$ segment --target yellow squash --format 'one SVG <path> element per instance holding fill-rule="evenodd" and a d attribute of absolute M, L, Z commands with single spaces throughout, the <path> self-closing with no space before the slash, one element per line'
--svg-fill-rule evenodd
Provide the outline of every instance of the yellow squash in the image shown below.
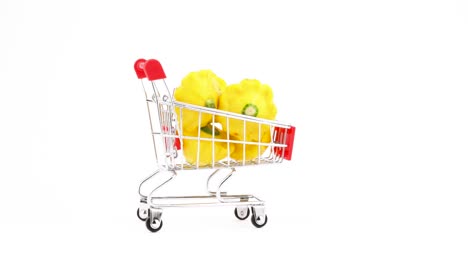
<path fill-rule="evenodd" d="M 214 132 L 214 139 L 221 139 L 225 140 L 227 137 L 226 133 L 223 132 L 218 129 L 211 126 L 212 125 L 208 125 L 198 130 L 190 132 L 184 132 L 183 147 L 184 156 L 187 162 L 196 165 L 197 163 L 197 156 L 199 151 L 198 162 L 199 166 L 210 165 L 214 162 L 220 161 L 228 156 L 228 148 L 226 142 L 220 142 L 212 141 Z M 203 139 L 210 139 L 208 140 L 188 139 L 184 136 L 197 137 L 200 132 L 200 138 Z M 234 144 L 230 144 L 229 150 L 231 154 L 235 150 Z M 213 154 L 213 149 L 214 151 L 214 157 Z"/>
<path fill-rule="evenodd" d="M 210 70 L 201 70 L 197 72 L 192 72 L 185 76 L 181 82 L 181 85 L 175 90 L 174 97 L 178 101 L 200 106 L 212 108 L 217 108 L 219 96 L 226 87 L 225 81 L 217 76 Z M 181 124 L 184 131 L 197 131 L 198 127 L 204 127 L 210 122 L 212 122 L 212 116 L 208 114 L 199 115 L 199 112 L 186 109 L 182 110 L 176 107 L 176 112 L 179 124 Z"/>
<path fill-rule="evenodd" d="M 237 144 L 233 144 L 235 148 L 234 152 L 230 155 L 230 157 L 236 160 L 241 162 L 245 159 L 245 161 L 248 161 L 255 160 L 260 157 L 265 151 L 268 147 L 269 146 L 266 146 L 260 145 L 260 149 L 258 144 L 240 144 L 241 143 Z M 271 141 L 270 131 L 269 130 L 265 131 L 264 130 L 261 140 L 262 143 L 270 143 Z M 236 138 L 231 137 L 231 139 L 237 140 L 241 140 Z M 244 156 L 244 145 L 245 145 L 245 158 Z"/>
<path fill-rule="evenodd" d="M 219 102 L 218 109 L 250 116 L 272 120 L 276 118 L 277 109 L 273 101 L 273 93 L 271 87 L 255 79 L 243 79 L 240 83 L 227 86 L 225 90 L 219 98 Z M 259 141 L 258 134 L 259 124 L 252 122 L 246 122 L 244 135 L 244 121 L 230 118 L 229 121 L 229 134 L 241 140 L 250 141 Z M 227 131 L 227 117 L 217 117 L 216 116 L 216 121 L 222 124 L 224 130 Z M 263 131 L 269 128 L 267 126 L 263 125 L 261 129 Z"/>

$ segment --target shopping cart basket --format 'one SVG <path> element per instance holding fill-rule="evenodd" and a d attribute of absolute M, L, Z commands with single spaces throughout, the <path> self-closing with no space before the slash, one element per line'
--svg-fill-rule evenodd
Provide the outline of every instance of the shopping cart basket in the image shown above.
<path fill-rule="evenodd" d="M 163 208 L 172 207 L 213 206 L 234 206 L 235 216 L 241 220 L 247 219 L 252 211 L 251 221 L 255 227 L 263 227 L 267 222 L 267 216 L 265 212 L 265 202 L 253 195 L 242 194 L 232 195 L 221 191 L 222 185 L 233 175 L 236 167 L 281 163 L 282 161 L 291 159 L 294 141 L 295 127 L 285 123 L 184 103 L 175 100 L 165 81 L 166 76 L 159 61 L 152 59 L 148 60 L 140 59 L 135 62 L 134 66 L 137 76 L 141 81 L 145 95 L 151 130 L 154 150 L 156 159 L 157 170 L 141 182 L 139 187 L 140 205 L 137 211 L 137 216 L 146 223 L 147 228 L 153 232 L 159 231 L 163 224 L 161 217 Z M 191 196 L 156 196 L 156 191 L 173 179 L 180 170 L 196 170 L 209 169 L 214 170 L 209 175 L 206 183 L 207 195 Z M 207 116 L 211 118 L 211 136 L 201 136 L 200 132 L 188 135 L 184 134 L 183 122 L 186 111 L 198 114 L 198 120 L 190 120 L 201 125 L 202 115 L 205 120 Z M 162 180 L 149 189 L 153 190 L 146 194 L 142 194 L 142 187 L 148 185 L 156 175 L 161 175 Z M 227 125 L 221 129 L 226 133 L 225 139 L 216 136 L 219 118 L 224 118 Z M 234 123 L 244 132 L 240 139 L 229 136 Z M 227 157 L 220 160 L 216 158 L 215 152 L 219 151 L 220 144 L 227 148 Z M 196 150 L 192 153 L 192 159 L 189 163 L 184 154 L 184 148 L 190 146 Z M 245 130 L 258 132 L 258 138 L 247 140 Z M 235 159 L 230 156 L 232 148 L 236 148 L 240 156 Z M 216 184 L 216 190 L 209 189 L 215 178 L 219 180 Z M 215 175 L 222 175 L 220 179 Z M 268 137 L 265 141 L 264 135 Z"/>

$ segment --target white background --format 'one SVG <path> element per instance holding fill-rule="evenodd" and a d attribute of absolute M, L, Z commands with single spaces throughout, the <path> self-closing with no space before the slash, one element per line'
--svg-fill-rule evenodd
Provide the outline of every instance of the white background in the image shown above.
<path fill-rule="evenodd" d="M 165 263 L 211 262 L 234 263 L 408 263 L 468 263 L 468 231 L 468 3 L 464 1 L 230 1 L 59 1 L 3 0 L 0 4 L 0 219 L 1 263 L 142 263 L 146 261 Z M 164 228 L 152 235 L 136 217 L 138 183 L 154 169 L 149 129 L 142 91 L 133 71 L 133 62 L 140 57 L 160 59 L 173 89 L 189 71 L 210 68 L 231 84 L 249 76 L 273 86 L 279 119 L 297 125 L 294 159 L 277 166 L 241 169 L 228 185 L 228 190 L 254 193 L 267 201 L 268 224 L 262 230 L 235 219 L 231 208 L 168 209 L 163 213 Z M 180 175 L 168 190 L 172 194 L 202 193 L 207 170 L 196 173 Z"/>

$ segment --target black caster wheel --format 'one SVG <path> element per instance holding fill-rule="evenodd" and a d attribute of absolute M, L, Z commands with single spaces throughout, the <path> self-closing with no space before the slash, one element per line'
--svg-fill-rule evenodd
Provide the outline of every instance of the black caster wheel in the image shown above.
<path fill-rule="evenodd" d="M 148 212 L 145 208 L 145 210 L 140 210 L 140 208 L 138 208 L 137 211 L 137 217 L 142 221 L 146 221 L 148 217 Z"/>
<path fill-rule="evenodd" d="M 234 211 L 235 216 L 240 220 L 245 220 L 249 217 L 250 213 L 250 211 L 248 207 L 242 207 L 238 209 L 237 206 Z"/>
<path fill-rule="evenodd" d="M 146 226 L 148 230 L 154 233 L 159 231 L 162 227 L 163 226 L 163 222 L 162 220 L 158 221 L 155 219 L 156 221 L 152 223 L 151 223 L 150 219 L 147 219 L 146 222 Z"/>
<path fill-rule="evenodd" d="M 268 218 L 266 214 L 262 217 L 256 215 L 255 210 L 256 209 L 252 208 L 252 214 L 251 221 L 254 226 L 258 228 L 260 228 L 266 225 L 267 223 Z"/>

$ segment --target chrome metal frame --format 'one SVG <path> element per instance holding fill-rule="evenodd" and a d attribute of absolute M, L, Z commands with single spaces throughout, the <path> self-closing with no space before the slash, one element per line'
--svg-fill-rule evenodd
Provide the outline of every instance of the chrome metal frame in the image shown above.
<path fill-rule="evenodd" d="M 276 121 L 263 119 L 175 101 L 164 79 L 157 81 L 151 81 L 151 86 L 146 85 L 142 78 L 142 84 L 146 101 L 156 162 L 158 169 L 147 177 L 140 183 L 138 191 L 140 196 L 139 216 L 147 217 L 153 228 L 161 222 L 162 208 L 175 207 L 220 206 L 234 206 L 242 210 L 252 207 L 252 213 L 258 215 L 259 219 L 266 216 L 264 210 L 265 202 L 252 194 L 229 194 L 220 190 L 232 176 L 236 170 L 235 167 L 278 163 L 284 160 L 284 151 L 287 146 L 285 138 L 265 143 L 260 142 L 261 131 L 265 126 L 269 128 L 271 138 L 275 137 L 275 128 L 290 128 L 289 124 Z M 200 169 L 213 169 L 206 182 L 207 195 L 185 196 L 155 196 L 158 190 L 175 178 L 177 170 L 198 170 Z M 227 139 L 215 139 L 214 130 L 211 138 L 202 138 L 199 131 L 197 136 L 186 136 L 182 128 L 183 122 L 183 109 L 198 112 L 198 123 L 200 127 L 202 113 L 211 115 L 213 124 L 216 116 L 225 117 L 227 121 Z M 184 140 L 196 140 L 198 145 L 197 160 L 196 164 L 190 164 L 184 160 L 183 145 Z M 212 146 L 212 164 L 200 164 L 200 145 L 201 141 L 210 141 Z M 240 140 L 230 138 L 230 120 L 243 120 L 244 139 Z M 222 142 L 227 144 L 228 152 L 228 157 L 220 161 L 214 161 L 214 142 Z M 258 125 L 258 142 L 247 141 L 245 137 L 247 122 Z M 235 160 L 230 157 L 229 150 L 231 144 L 241 144 L 243 148 L 243 160 Z M 245 150 L 248 145 L 258 146 L 258 157 L 253 160 L 246 160 Z M 149 184 L 152 178 L 160 180 L 147 194 L 142 193 L 142 187 Z M 176 109 L 180 110 L 180 124 L 176 117 Z M 175 141 L 180 140 L 181 146 L 179 151 L 176 146 Z M 262 155 L 261 147 L 267 147 L 267 151 Z M 213 185 L 217 187 L 213 190 L 209 187 Z M 160 175 L 170 173 L 165 177 Z M 153 118 L 156 113 L 157 118 Z"/>

